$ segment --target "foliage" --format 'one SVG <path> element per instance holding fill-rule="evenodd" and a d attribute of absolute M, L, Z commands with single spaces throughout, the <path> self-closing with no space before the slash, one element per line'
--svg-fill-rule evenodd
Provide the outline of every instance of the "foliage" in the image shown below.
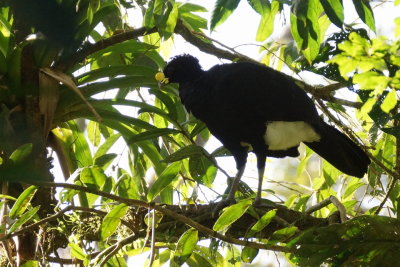
<path fill-rule="evenodd" d="M 174 84 L 159 88 L 154 76 L 165 64 L 163 55 L 169 55 L 172 43 L 178 35 L 204 52 L 230 61 L 253 60 L 208 37 L 207 30 L 214 31 L 233 16 L 241 1 L 217 0 L 208 20 L 204 17 L 209 10 L 193 1 L 184 2 L 155 0 L 128 1 L 122 0 L 79 0 L 69 1 L 41 0 L 36 3 L 28 0 L 0 1 L 0 170 L 1 195 L 0 238 L 3 245 L 2 258 L 12 264 L 25 262 L 26 266 L 42 264 L 78 262 L 85 266 L 127 266 L 127 257 L 145 259 L 147 264 L 226 266 L 255 262 L 266 250 L 280 252 L 293 264 L 302 266 L 331 265 L 396 265 L 399 242 L 398 215 L 400 195 L 399 132 L 398 92 L 400 88 L 400 18 L 395 19 L 395 38 L 377 36 L 374 14 L 375 2 L 353 0 L 352 4 L 359 20 L 349 24 L 342 0 L 247 0 L 260 22 L 254 40 L 261 43 L 260 53 L 264 64 L 283 69 L 283 61 L 289 69 L 298 72 L 305 70 L 335 82 L 323 87 L 297 83 L 311 94 L 324 116 L 368 151 L 372 161 L 368 175 L 362 180 L 344 175 L 325 162 L 313 169 L 317 157 L 307 148 L 299 160 L 296 175 L 286 175 L 302 185 L 297 187 L 289 182 L 274 181 L 290 189 L 283 191 L 278 187 L 267 190 L 265 196 L 276 196 L 277 204 L 265 198 L 261 209 L 252 208 L 253 189 L 243 180 L 236 204 L 226 208 L 221 214 L 213 214 L 214 203 L 203 196 L 203 191 L 216 187 L 217 176 L 229 176 L 226 167 L 217 160 L 231 155 L 222 147 L 210 151 L 203 146 L 212 138 L 204 124 L 185 111 Z M 328 224 L 337 209 L 334 205 L 321 207 L 311 215 L 307 208 L 330 197 L 338 198 L 352 219 L 342 224 Z M 290 24 L 293 41 L 284 45 L 270 40 L 276 30 L 278 15 L 285 17 Z M 61 259 L 56 251 L 67 247 L 70 258 Z M 133 21 L 143 26 L 133 28 L 130 11 L 136 11 Z M 335 92 L 342 87 L 346 100 Z M 53 164 L 61 171 L 52 172 Z M 16 247 L 13 237 L 20 239 Z"/>

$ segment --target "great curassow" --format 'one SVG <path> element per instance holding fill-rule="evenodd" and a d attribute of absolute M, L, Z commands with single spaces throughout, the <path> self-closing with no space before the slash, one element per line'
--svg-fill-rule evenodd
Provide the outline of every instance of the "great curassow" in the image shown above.
<path fill-rule="evenodd" d="M 155 76 L 160 83 L 178 83 L 180 98 L 186 109 L 206 124 L 210 131 L 232 154 L 235 160 L 238 170 L 225 202 L 232 202 L 240 180 L 245 168 L 248 152 L 252 151 L 256 155 L 258 172 L 258 190 L 254 203 L 259 203 L 261 198 L 261 190 L 266 160 L 266 157 L 282 158 L 287 156 L 294 157 L 299 156 L 298 147 L 301 141 L 339 170 L 349 175 L 361 178 L 367 171 L 370 160 L 364 151 L 348 137 L 333 127 L 324 122 L 320 117 L 313 102 L 302 89 L 297 86 L 291 78 L 271 68 L 253 63 L 245 62 L 217 65 L 207 71 L 203 71 L 196 57 L 184 54 L 173 58 L 162 71 Z"/>

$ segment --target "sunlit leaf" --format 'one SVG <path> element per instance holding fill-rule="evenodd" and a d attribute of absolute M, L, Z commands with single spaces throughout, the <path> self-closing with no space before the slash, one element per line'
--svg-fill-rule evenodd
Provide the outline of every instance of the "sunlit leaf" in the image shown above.
<path fill-rule="evenodd" d="M 195 228 L 190 228 L 190 229 L 183 233 L 179 240 L 178 241 L 176 248 L 174 257 L 174 261 L 180 265 L 184 263 L 191 255 L 198 241 L 198 232 Z"/>
<path fill-rule="evenodd" d="M 148 201 L 152 201 L 159 193 L 175 179 L 181 167 L 181 163 L 179 162 L 175 162 L 171 164 L 161 173 L 161 174 L 150 188 L 147 197 Z"/>
<path fill-rule="evenodd" d="M 70 249 L 70 253 L 72 257 L 82 260 L 85 260 L 87 256 L 79 245 L 74 243 L 69 243 L 68 246 Z"/>
<path fill-rule="evenodd" d="M 384 112 L 389 113 L 392 109 L 396 107 L 398 101 L 397 96 L 396 90 L 393 89 L 389 91 L 389 92 L 385 97 L 385 98 L 382 103 L 380 107 Z"/>
<path fill-rule="evenodd" d="M 375 26 L 375 22 L 372 8 L 371 7 L 368 0 L 353 0 L 353 3 L 358 14 L 363 22 L 367 24 L 369 28 L 375 32 L 376 31 Z"/>
<path fill-rule="evenodd" d="M 21 193 L 14 204 L 8 216 L 12 219 L 14 219 L 24 213 L 28 207 L 37 190 L 37 186 L 30 186 Z"/>
<path fill-rule="evenodd" d="M 265 5 L 263 3 L 263 9 L 261 19 L 258 28 L 256 37 L 256 41 L 260 42 L 265 40 L 266 39 L 273 33 L 275 17 L 278 12 L 280 9 L 280 5 L 279 1 L 272 1 L 271 5 L 268 1 L 264 1 L 269 4 Z"/>
<path fill-rule="evenodd" d="M 10 159 L 15 163 L 20 163 L 22 162 L 31 154 L 33 146 L 31 143 L 27 143 L 29 144 L 25 144 L 19 147 L 10 155 Z"/>
<path fill-rule="evenodd" d="M 320 45 L 321 39 L 320 33 L 321 33 L 319 24 L 318 23 L 318 19 L 320 15 L 322 10 L 322 6 L 318 0 L 305 0 L 303 1 L 297 1 L 293 4 L 292 9 L 290 16 L 291 26 L 291 30 L 293 37 L 300 48 L 303 54 L 310 64 L 315 58 L 319 52 Z"/>
<path fill-rule="evenodd" d="M 104 240 L 114 233 L 119 225 L 121 217 L 123 217 L 126 213 L 129 207 L 126 204 L 122 203 L 113 208 L 104 218 L 100 229 L 100 236 L 102 240 Z"/>
<path fill-rule="evenodd" d="M 344 20 L 344 16 L 343 1 L 341 0 L 321 0 L 321 3 L 323 7 L 325 12 L 329 18 L 331 22 L 335 24 L 337 27 L 342 28 Z"/>
<path fill-rule="evenodd" d="M 275 209 L 273 210 L 271 210 L 266 213 L 252 226 L 250 230 L 246 235 L 246 236 L 251 237 L 255 234 L 263 230 L 272 220 L 275 217 L 276 213 L 277 210 Z"/>
<path fill-rule="evenodd" d="M 31 209 L 25 213 L 20 216 L 20 218 L 12 224 L 8 231 L 9 235 L 10 234 L 17 230 L 23 225 L 30 220 L 36 215 L 40 208 L 40 206 L 38 206 Z"/>
<path fill-rule="evenodd" d="M 213 227 L 214 232 L 215 231 L 222 231 L 226 229 L 243 215 L 251 205 L 252 204 L 252 200 L 243 200 L 238 203 L 228 207 L 224 208 L 222 213 L 218 219 L 215 223 Z"/>

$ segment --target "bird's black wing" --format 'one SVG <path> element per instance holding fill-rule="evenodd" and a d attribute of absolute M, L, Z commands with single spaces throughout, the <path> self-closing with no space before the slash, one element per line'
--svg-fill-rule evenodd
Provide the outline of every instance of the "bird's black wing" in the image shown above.
<path fill-rule="evenodd" d="M 211 88 L 213 101 L 212 105 L 216 107 L 217 112 L 222 118 L 247 121 L 251 120 L 274 121 L 306 121 L 311 123 L 319 120 L 317 111 L 311 100 L 304 91 L 294 84 L 290 78 L 283 74 L 270 68 L 256 64 L 248 63 L 236 63 L 216 66 L 208 71 L 202 80 L 203 88 Z"/>

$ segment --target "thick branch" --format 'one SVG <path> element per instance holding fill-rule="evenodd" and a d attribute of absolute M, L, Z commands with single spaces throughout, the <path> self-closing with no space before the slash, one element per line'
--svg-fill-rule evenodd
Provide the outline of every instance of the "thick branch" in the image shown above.
<path fill-rule="evenodd" d="M 159 205 L 142 201 L 124 198 L 102 191 L 72 184 L 60 183 L 34 182 L 33 184 L 43 187 L 59 187 L 72 189 L 94 194 L 122 203 L 132 206 L 145 208 L 139 212 L 138 218 L 145 217 L 139 213 L 147 212 L 148 208 L 156 210 L 163 214 L 164 217 L 156 231 L 162 233 L 166 229 L 172 230 L 177 238 L 188 228 L 185 225 L 195 228 L 201 233 L 203 237 L 213 237 L 229 243 L 261 249 L 288 252 L 287 248 L 279 246 L 272 246 L 256 242 L 247 241 L 242 239 L 248 230 L 249 226 L 254 224 L 257 220 L 253 216 L 245 215 L 232 225 L 228 232 L 224 235 L 214 231 L 211 229 L 217 218 L 211 215 L 215 207 L 219 203 L 215 203 L 208 205 L 197 205 L 175 206 Z M 297 211 L 290 210 L 283 206 L 279 205 L 272 205 L 269 209 L 277 209 L 277 215 L 289 223 L 296 226 L 301 230 L 307 229 L 311 227 L 327 225 L 328 219 L 315 218 Z M 281 228 L 280 223 L 272 223 L 261 232 L 256 235 L 260 238 L 268 238 L 275 231 Z M 47 221 L 61 217 L 65 210 L 47 218 Z M 26 227 L 31 230 L 39 225 L 33 224 Z M 146 228 L 145 222 L 142 222 L 142 226 Z M 266 210 L 259 212 L 263 214 Z"/>

